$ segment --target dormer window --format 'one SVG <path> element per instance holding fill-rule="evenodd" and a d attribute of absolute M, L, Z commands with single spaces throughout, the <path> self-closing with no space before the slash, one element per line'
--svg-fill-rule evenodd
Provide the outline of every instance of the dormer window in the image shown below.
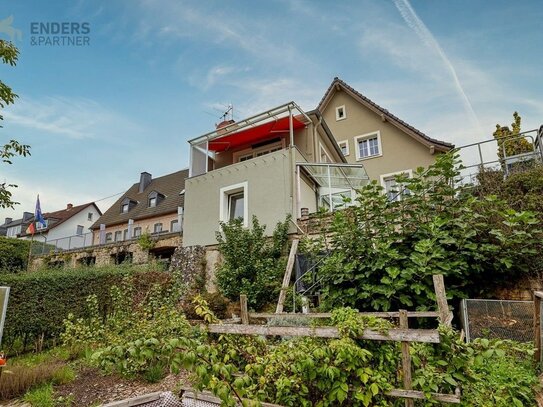
<path fill-rule="evenodd" d="M 128 213 L 131 209 L 137 205 L 137 202 L 129 198 L 125 198 L 121 203 L 120 212 L 121 214 Z"/>
<path fill-rule="evenodd" d="M 164 199 L 164 195 L 163 195 L 156 191 L 152 191 L 148 196 L 148 207 L 153 208 L 151 207 L 155 207 Z"/>

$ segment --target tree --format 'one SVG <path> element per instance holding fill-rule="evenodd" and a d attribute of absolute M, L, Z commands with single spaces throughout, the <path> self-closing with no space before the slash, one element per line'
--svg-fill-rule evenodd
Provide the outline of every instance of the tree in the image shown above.
<path fill-rule="evenodd" d="M 0 146 L 0 158 L 2 163 L 7 164 L 12 164 L 12 158 L 16 156 L 21 156 L 25 157 L 30 155 L 30 146 L 12 139 L 7 143 Z M 11 66 L 15 66 L 18 58 L 19 51 L 11 42 L 0 40 L 0 58 L 2 62 Z M 0 208 L 13 208 L 16 203 L 12 199 L 12 192 L 8 189 L 18 187 L 14 184 L 9 184 L 5 181 L 0 182 Z M 18 96 L 14 93 L 10 87 L 0 80 L 0 108 L 3 108 L 10 104 L 13 104 L 15 100 Z M 0 122 L 4 119 L 0 113 Z"/>
<path fill-rule="evenodd" d="M 496 129 L 493 134 L 498 143 L 498 157 L 502 160 L 507 157 L 524 153 L 528 153 L 534 150 L 533 145 L 531 142 L 521 136 L 517 137 L 521 132 L 521 118 L 518 112 L 514 112 L 513 115 L 514 120 L 511 124 L 511 129 L 507 126 L 501 126 L 500 124 L 496 124 Z M 505 158 L 504 155 L 504 146 L 505 148 Z"/>

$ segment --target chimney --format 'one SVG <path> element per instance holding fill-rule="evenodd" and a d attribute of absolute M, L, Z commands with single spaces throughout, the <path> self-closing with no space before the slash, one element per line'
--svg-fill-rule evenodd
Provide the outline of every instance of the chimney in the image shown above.
<path fill-rule="evenodd" d="M 73 204 L 69 203 L 68 202 L 66 209 L 67 210 L 71 210 L 73 208 Z"/>
<path fill-rule="evenodd" d="M 152 180 L 152 176 L 150 173 L 146 172 L 142 172 L 140 176 L 139 191 L 139 193 L 141 193 L 148 187 Z"/>
<path fill-rule="evenodd" d="M 23 212 L 23 214 L 22 221 L 25 222 L 31 219 L 34 215 L 32 213 L 28 212 Z"/>
<path fill-rule="evenodd" d="M 237 125 L 235 126 L 231 126 L 236 123 L 235 122 L 234 120 L 223 120 L 223 121 L 217 124 L 216 125 L 217 134 L 221 135 L 227 132 L 227 131 L 231 131 L 238 127 Z"/>
<path fill-rule="evenodd" d="M 9 217 L 6 217 L 5 219 L 5 223 L 6 225 L 12 222 L 13 219 Z"/>

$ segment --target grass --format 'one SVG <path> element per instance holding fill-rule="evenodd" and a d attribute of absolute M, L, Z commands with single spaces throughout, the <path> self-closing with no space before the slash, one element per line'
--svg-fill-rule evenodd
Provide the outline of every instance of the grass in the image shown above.
<path fill-rule="evenodd" d="M 165 367 L 164 365 L 160 363 L 156 363 L 149 367 L 143 374 L 143 379 L 149 383 L 157 383 L 161 381 L 165 376 Z"/>
<path fill-rule="evenodd" d="M 29 354 L 9 359 L 8 364 L 3 370 L 0 380 L 0 400 L 7 400 L 22 396 L 26 393 L 33 396 L 35 390 L 39 396 L 43 391 L 42 387 L 52 384 L 59 385 L 68 383 L 74 380 L 76 376 L 74 369 L 65 362 L 70 359 L 70 352 L 64 348 L 56 348 L 36 354 Z M 41 389 L 40 391 L 34 389 Z"/>
<path fill-rule="evenodd" d="M 51 382 L 34 388 L 30 390 L 24 395 L 23 400 L 28 403 L 33 407 L 55 407 L 55 401 L 53 395 L 53 388 Z"/>

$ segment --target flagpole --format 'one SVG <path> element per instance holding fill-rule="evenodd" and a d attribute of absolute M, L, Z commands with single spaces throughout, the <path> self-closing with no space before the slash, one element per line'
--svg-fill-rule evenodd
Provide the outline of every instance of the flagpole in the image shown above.
<path fill-rule="evenodd" d="M 27 272 L 30 271 L 31 259 L 32 250 L 33 244 L 34 233 L 31 234 L 31 239 L 29 248 L 29 252 L 27 262 Z"/>

